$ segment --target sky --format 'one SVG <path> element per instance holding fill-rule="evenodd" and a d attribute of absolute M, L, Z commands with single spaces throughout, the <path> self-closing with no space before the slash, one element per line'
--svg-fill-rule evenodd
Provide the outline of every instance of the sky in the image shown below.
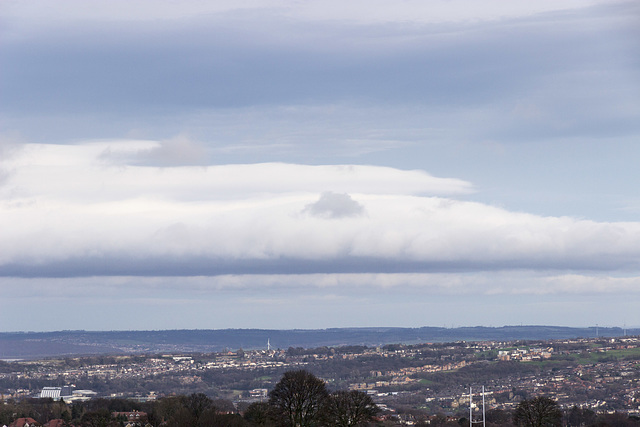
<path fill-rule="evenodd" d="M 0 331 L 268 328 L 285 329 L 376 326 L 496 326 L 525 324 L 579 326 L 640 326 L 640 14 L 637 0 L 546 0 L 519 2 L 504 0 L 257 0 L 107 0 L 0 0 Z"/>

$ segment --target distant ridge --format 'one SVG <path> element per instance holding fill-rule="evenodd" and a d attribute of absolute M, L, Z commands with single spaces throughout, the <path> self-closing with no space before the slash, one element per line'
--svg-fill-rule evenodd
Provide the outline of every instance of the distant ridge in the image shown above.
<path fill-rule="evenodd" d="M 268 339 L 273 348 L 337 346 L 350 345 L 375 346 L 396 343 L 412 344 L 426 342 L 479 341 L 545 340 L 584 337 L 611 337 L 624 335 L 625 331 L 618 327 L 599 327 L 579 328 L 556 326 L 530 326 L 521 326 L 483 327 L 484 326 L 451 328 L 437 327 L 403 328 L 397 327 L 378 327 L 282 330 L 252 329 L 186 330 L 135 331 L 82 331 L 32 332 L 12 332 L 0 333 L 0 359 L 32 359 L 36 358 L 95 354 L 215 352 L 225 350 L 265 348 Z M 627 329 L 627 335 L 640 335 L 640 329 Z"/>

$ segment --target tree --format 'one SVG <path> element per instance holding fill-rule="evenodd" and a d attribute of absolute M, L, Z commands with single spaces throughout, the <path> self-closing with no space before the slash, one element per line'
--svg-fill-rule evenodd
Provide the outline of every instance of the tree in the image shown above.
<path fill-rule="evenodd" d="M 171 397 L 166 397 L 157 401 L 151 418 L 155 422 L 159 421 L 169 427 L 187 427 L 195 425 L 197 421 L 197 419 L 188 407 L 187 396 L 173 396 Z"/>
<path fill-rule="evenodd" d="M 221 414 L 210 408 L 201 414 L 195 427 L 243 427 L 247 425 L 241 416 L 237 414 Z"/>
<path fill-rule="evenodd" d="M 567 426 L 572 427 L 579 427 L 589 425 L 591 425 L 595 423 L 596 416 L 594 412 L 588 409 L 581 409 L 574 405 L 566 415 L 566 422 Z"/>
<path fill-rule="evenodd" d="M 211 399 L 203 393 L 194 393 L 187 396 L 180 396 L 164 398 L 157 402 L 154 413 L 152 417 L 155 422 L 158 419 L 165 423 L 169 427 L 189 427 L 207 425 L 216 414 L 216 409 Z"/>
<path fill-rule="evenodd" d="M 510 425 L 512 422 L 512 417 L 511 413 L 501 409 L 490 409 L 486 411 L 485 419 L 487 424 L 490 426 L 501 425 Z"/>
<path fill-rule="evenodd" d="M 539 396 L 529 400 L 522 400 L 516 408 L 513 420 L 516 425 L 523 427 L 558 427 L 562 425 L 562 414 L 556 401 L 550 398 L 543 396 Z"/>
<path fill-rule="evenodd" d="M 108 409 L 100 409 L 85 413 L 82 417 L 80 425 L 84 427 L 110 427 L 114 425 L 119 425 L 112 417 L 112 416 Z"/>
<path fill-rule="evenodd" d="M 325 382 L 307 371 L 303 370 L 285 372 L 282 378 L 269 394 L 269 403 L 280 422 L 286 426 L 295 427 L 303 427 L 314 426 L 318 424 L 320 420 L 321 410 L 323 404 L 328 395 Z"/>
<path fill-rule="evenodd" d="M 369 421 L 378 413 L 379 409 L 375 404 L 370 396 L 360 391 L 353 390 L 351 391 L 338 391 L 331 394 L 325 401 L 323 409 L 323 417 L 327 425 L 343 427 L 357 426 L 362 425 Z"/>
<path fill-rule="evenodd" d="M 244 418 L 250 425 L 255 426 L 275 426 L 276 422 L 274 419 L 273 411 L 269 403 L 265 402 L 254 402 L 248 406 L 244 412 Z"/>
<path fill-rule="evenodd" d="M 637 427 L 638 423 L 636 419 L 630 417 L 626 414 L 618 412 L 613 413 L 606 413 L 598 415 L 593 425 L 599 426 L 616 427 Z"/>
<path fill-rule="evenodd" d="M 209 397 L 202 393 L 194 393 L 188 396 L 187 396 L 185 400 L 186 406 L 192 414 L 194 418 L 198 419 L 204 412 L 210 409 L 214 406 L 212 401 Z"/>

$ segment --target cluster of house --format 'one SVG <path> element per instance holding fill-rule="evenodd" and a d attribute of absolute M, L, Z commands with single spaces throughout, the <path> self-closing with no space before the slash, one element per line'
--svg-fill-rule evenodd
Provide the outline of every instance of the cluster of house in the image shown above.
<path fill-rule="evenodd" d="M 41 425 L 35 419 L 28 417 L 23 418 L 19 418 L 14 421 L 8 426 L 2 426 L 5 427 L 40 427 Z M 68 425 L 64 420 L 60 419 L 54 419 L 46 423 L 43 427 L 62 427 Z"/>
<path fill-rule="evenodd" d="M 500 350 L 498 353 L 498 359 L 502 361 L 507 361 L 511 360 L 520 361 L 529 361 L 547 359 L 551 357 L 553 353 L 553 347 L 547 347 L 545 348 L 524 348 L 520 349 L 518 348 L 510 350 Z"/>
<path fill-rule="evenodd" d="M 123 425 L 126 427 L 136 427 L 146 423 L 148 413 L 136 411 L 130 412 L 113 412 L 112 414 L 114 418 L 123 421 Z M 53 419 L 42 425 L 32 418 L 27 417 L 17 419 L 7 426 L 5 425 L 2 427 L 66 427 L 70 425 L 62 419 Z"/>

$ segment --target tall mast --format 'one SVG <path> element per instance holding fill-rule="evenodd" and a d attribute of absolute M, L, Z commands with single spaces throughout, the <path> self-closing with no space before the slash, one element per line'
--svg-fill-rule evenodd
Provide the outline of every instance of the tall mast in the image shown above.
<path fill-rule="evenodd" d="M 470 427 L 473 427 L 473 412 L 472 405 L 473 407 L 472 393 L 472 389 L 470 386 L 469 393 L 469 422 Z"/>
<path fill-rule="evenodd" d="M 485 389 L 482 385 L 482 420 L 474 421 L 473 416 L 473 394 L 471 386 L 469 392 L 469 427 L 473 427 L 474 422 L 475 424 L 482 423 L 482 427 L 486 427 L 485 410 Z"/>
<path fill-rule="evenodd" d="M 484 384 L 482 387 L 482 419 L 483 427 L 486 427 L 485 420 L 485 393 Z"/>

